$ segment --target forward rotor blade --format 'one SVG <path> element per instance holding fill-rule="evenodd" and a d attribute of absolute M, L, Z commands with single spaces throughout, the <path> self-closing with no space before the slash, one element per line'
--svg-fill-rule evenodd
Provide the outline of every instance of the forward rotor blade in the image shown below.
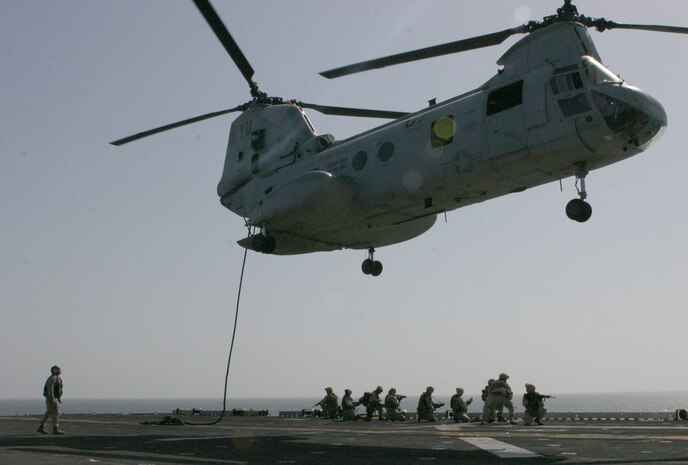
<path fill-rule="evenodd" d="M 660 32 L 675 33 L 688 34 L 688 27 L 683 27 L 660 25 L 647 25 L 631 24 L 617 23 L 612 21 L 602 20 L 597 21 L 605 21 L 600 24 L 592 23 L 596 28 L 601 31 L 608 29 L 630 29 L 651 31 Z"/>
<path fill-rule="evenodd" d="M 230 109 L 218 111 L 195 117 L 149 130 L 111 142 L 111 145 L 120 146 L 127 143 L 169 130 L 222 115 L 229 113 L 246 109 L 248 105 L 244 104 L 237 107 Z"/>
<path fill-rule="evenodd" d="M 525 26 L 520 26 L 515 28 L 444 44 L 402 53 L 358 63 L 326 71 L 319 73 L 324 77 L 330 79 L 360 72 L 424 59 L 481 48 L 500 44 L 505 40 L 512 35 L 526 32 Z"/>
<path fill-rule="evenodd" d="M 309 108 L 328 115 L 348 116 L 389 119 L 397 119 L 407 115 L 409 113 L 392 111 L 365 109 L 329 106 L 300 102 L 294 102 L 295 104 L 304 108 Z"/>
<path fill-rule="evenodd" d="M 253 89 L 254 84 L 252 80 L 254 71 L 247 59 L 212 6 L 208 0 L 194 0 L 194 2 L 210 26 L 241 72 L 245 79 Z"/>

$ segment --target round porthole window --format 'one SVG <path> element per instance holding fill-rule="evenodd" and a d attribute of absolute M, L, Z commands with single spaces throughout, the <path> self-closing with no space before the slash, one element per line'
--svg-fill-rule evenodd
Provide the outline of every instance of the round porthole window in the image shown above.
<path fill-rule="evenodd" d="M 380 146 L 378 152 L 378 157 L 381 161 L 385 162 L 389 160 L 392 156 L 394 152 L 394 143 L 387 141 Z"/>
<path fill-rule="evenodd" d="M 367 153 L 364 151 L 359 151 L 354 157 L 352 161 L 352 166 L 354 170 L 358 171 L 364 168 L 367 162 Z"/>

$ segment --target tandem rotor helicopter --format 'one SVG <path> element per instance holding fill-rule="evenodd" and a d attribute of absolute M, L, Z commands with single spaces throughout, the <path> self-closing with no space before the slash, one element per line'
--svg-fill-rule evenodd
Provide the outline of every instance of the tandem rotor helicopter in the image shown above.
<path fill-rule="evenodd" d="M 111 142 L 120 145 L 167 130 L 233 112 L 242 112 L 231 125 L 224 168 L 217 190 L 222 205 L 244 218 L 250 235 L 238 242 L 242 247 L 267 254 L 287 255 L 344 249 L 369 250 L 361 269 L 365 274 L 379 276 L 384 266 L 374 258 L 375 249 L 415 238 L 432 228 L 438 214 L 575 175 L 578 196 L 565 205 L 568 218 L 583 223 L 592 216 L 584 180 L 589 172 L 639 154 L 663 133 L 668 118 L 659 101 L 628 83 L 604 66 L 587 29 L 630 29 L 687 34 L 688 28 L 656 25 L 625 24 L 582 16 L 569 0 L 551 16 L 502 31 L 362 62 L 320 73 L 328 78 L 500 44 L 514 34 L 526 34 L 496 62 L 502 68 L 481 87 L 412 113 L 326 106 L 267 96 L 253 80 L 254 70 L 208 0 L 193 0 L 248 83 L 252 99 L 242 105 L 177 122 Z M 388 118 L 392 121 L 341 141 L 328 134 L 318 134 L 302 109 L 306 108 L 333 115 Z"/>

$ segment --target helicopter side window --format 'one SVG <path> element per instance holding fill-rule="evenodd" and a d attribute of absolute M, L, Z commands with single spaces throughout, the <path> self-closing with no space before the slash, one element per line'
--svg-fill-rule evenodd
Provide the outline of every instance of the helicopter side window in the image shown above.
<path fill-rule="evenodd" d="M 265 144 L 265 129 L 259 129 L 251 132 L 251 148 L 254 150 L 260 150 L 264 148 Z"/>
<path fill-rule="evenodd" d="M 389 141 L 385 141 L 378 149 L 378 157 L 381 161 L 385 162 L 391 159 L 391 158 L 394 153 L 394 144 Z"/>
<path fill-rule="evenodd" d="M 353 157 L 352 162 L 352 166 L 354 170 L 359 171 L 363 169 L 366 166 L 368 157 L 366 152 L 364 151 L 360 151 Z"/>
<path fill-rule="evenodd" d="M 557 70 L 554 77 L 550 80 L 550 86 L 554 95 L 584 88 L 583 80 L 580 74 L 577 70 L 573 72 L 564 74 L 557 74 Z"/>
<path fill-rule="evenodd" d="M 431 126 L 431 144 L 434 149 L 450 143 L 453 142 L 456 128 L 453 116 L 449 116 L 441 117 L 433 122 Z"/>
<path fill-rule="evenodd" d="M 498 113 L 522 104 L 522 100 L 523 80 L 521 80 L 490 92 L 488 95 L 486 112 L 488 116 Z"/>

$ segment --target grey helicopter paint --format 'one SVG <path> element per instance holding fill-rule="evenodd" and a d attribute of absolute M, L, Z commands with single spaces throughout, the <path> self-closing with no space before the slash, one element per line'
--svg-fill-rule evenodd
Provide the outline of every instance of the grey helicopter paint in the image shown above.
<path fill-rule="evenodd" d="M 685 33 L 688 29 L 665 26 L 624 25 L 579 15 L 569 0 L 554 15 L 518 28 L 353 65 L 322 73 L 327 78 L 495 44 L 516 33 L 528 33 L 498 60 L 499 72 L 479 88 L 411 114 L 324 106 L 266 96 L 252 80 L 253 70 L 207 0 L 194 0 L 252 88 L 252 102 L 159 128 L 114 142 L 120 144 L 175 127 L 233 111 L 243 111 L 231 126 L 223 174 L 217 189 L 223 205 L 260 231 L 238 242 L 241 246 L 263 253 L 285 255 L 344 249 L 369 249 L 369 256 L 362 264 L 363 273 L 378 276 L 383 265 L 374 259 L 375 248 L 414 239 L 432 227 L 438 214 L 575 175 L 578 194 L 565 208 L 570 219 L 585 223 L 593 212 L 586 200 L 585 180 L 588 172 L 641 153 L 660 136 L 667 123 L 666 112 L 653 97 L 626 82 L 604 66 L 587 29 L 591 26 L 599 29 L 626 28 Z M 329 134 L 319 135 L 301 108 L 311 108 L 328 114 L 396 118 L 388 123 L 342 141 Z"/>

